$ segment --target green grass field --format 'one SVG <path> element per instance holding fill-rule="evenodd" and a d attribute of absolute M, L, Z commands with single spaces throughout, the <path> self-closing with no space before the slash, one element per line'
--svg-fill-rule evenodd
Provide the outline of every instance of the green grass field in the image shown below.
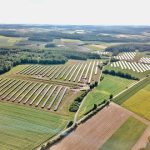
<path fill-rule="evenodd" d="M 99 87 L 97 87 L 92 91 L 88 94 L 81 108 L 81 110 L 79 114 L 79 117 L 83 116 L 85 113 L 92 109 L 94 104 L 100 104 L 104 99 L 108 99 L 110 95 L 111 94 L 116 95 L 123 90 L 132 83 L 135 81 L 131 80 L 130 80 L 114 76 L 108 75 L 104 75 L 104 78 L 98 86 Z"/>
<path fill-rule="evenodd" d="M 2 36 L 0 36 L 0 46 L 2 47 L 9 46 L 13 46 L 19 42 L 25 40 L 24 38 L 8 37 Z"/>
<path fill-rule="evenodd" d="M 140 90 L 146 86 L 150 83 L 150 79 L 148 78 L 147 78 L 143 80 L 131 88 L 129 89 L 128 90 L 117 97 L 113 99 L 114 102 L 120 105 L 133 95 Z"/>
<path fill-rule="evenodd" d="M 67 117 L 61 116 L 48 112 L 37 110 L 32 109 L 24 107 L 11 104 L 1 103 L 0 101 L 0 149 L 3 150 L 9 150 L 7 149 L 16 150 L 30 150 L 41 144 L 46 140 L 57 134 L 59 132 L 65 127 L 67 121 Z"/>
<path fill-rule="evenodd" d="M 131 150 L 132 147 L 140 137 L 146 128 L 146 125 L 132 117 L 131 117 L 120 127 L 100 149 L 101 150 Z"/>
<path fill-rule="evenodd" d="M 148 84 L 148 85 L 144 87 L 144 88 L 140 90 L 132 96 L 125 101 L 122 105 L 124 107 L 128 109 L 149 120 L 150 120 L 150 84 Z"/>

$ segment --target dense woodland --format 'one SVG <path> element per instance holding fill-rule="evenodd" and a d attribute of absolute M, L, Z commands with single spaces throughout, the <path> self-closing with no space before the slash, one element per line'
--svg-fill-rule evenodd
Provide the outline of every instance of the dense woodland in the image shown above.
<path fill-rule="evenodd" d="M 124 44 L 113 46 L 106 48 L 106 51 L 111 52 L 114 54 L 112 55 L 116 55 L 121 52 L 131 52 L 137 50 L 141 52 L 147 51 L 146 52 L 150 51 L 150 45 L 146 44 L 137 44 L 133 43 L 135 44 Z"/>
<path fill-rule="evenodd" d="M 48 50 L 42 49 L 38 50 L 32 49 L 21 49 L 13 48 L 15 49 L 7 48 L 1 48 L 0 51 L 0 74 L 1 74 L 9 70 L 14 66 L 21 64 L 28 64 L 26 63 L 33 64 L 63 64 L 68 61 L 68 59 L 86 60 L 87 59 L 95 59 L 100 58 L 100 56 L 96 54 L 92 54 L 87 52 L 77 52 L 73 51 L 55 50 Z"/>

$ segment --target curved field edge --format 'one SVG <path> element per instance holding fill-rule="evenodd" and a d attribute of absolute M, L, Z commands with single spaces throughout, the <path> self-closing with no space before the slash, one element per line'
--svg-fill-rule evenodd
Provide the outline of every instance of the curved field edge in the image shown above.
<path fill-rule="evenodd" d="M 66 125 L 67 121 L 67 117 L 57 115 L 49 112 L 37 110 L 32 109 L 20 106 L 18 106 L 11 104 L 2 103 L 0 101 L 0 144 L 1 150 L 5 150 L 9 149 L 16 150 L 24 150 L 29 149 L 27 150 L 33 149 L 41 144 L 45 141 L 49 139 L 57 134 L 62 130 L 63 130 Z"/>
<path fill-rule="evenodd" d="M 140 90 L 132 96 L 125 101 L 122 105 L 122 106 L 131 111 L 149 120 L 150 120 L 150 82 L 149 84 Z"/>
<path fill-rule="evenodd" d="M 150 84 L 150 78 L 148 77 L 145 78 L 145 79 L 136 84 L 132 87 L 127 90 L 120 95 L 113 99 L 114 102 L 120 105 L 122 104 L 129 98 L 143 88 L 149 84 Z"/>
<path fill-rule="evenodd" d="M 132 117 L 129 117 L 127 121 L 114 133 L 100 149 L 101 150 L 110 150 L 108 149 L 115 150 L 127 150 L 131 149 L 143 133 L 147 126 L 141 122 L 136 119 Z"/>
<path fill-rule="evenodd" d="M 104 75 L 103 74 L 104 78 L 97 87 L 92 90 L 86 97 L 81 108 L 80 109 L 79 115 L 78 118 L 81 118 L 82 116 L 93 108 L 94 104 L 100 105 L 105 99 L 109 99 L 110 94 L 113 94 L 114 96 L 120 93 L 121 91 L 125 90 L 128 86 L 134 82 L 133 80 L 130 80 L 123 78 L 115 76 L 108 75 Z"/>

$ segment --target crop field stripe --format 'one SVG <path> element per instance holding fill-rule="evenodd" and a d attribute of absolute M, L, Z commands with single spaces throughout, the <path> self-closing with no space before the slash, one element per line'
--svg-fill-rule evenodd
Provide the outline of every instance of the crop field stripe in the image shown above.
<path fill-rule="evenodd" d="M 0 80 L 0 85 L 3 80 L 2 77 Z"/>
<path fill-rule="evenodd" d="M 47 98 L 44 102 L 42 106 L 40 107 L 43 108 L 44 108 L 50 98 L 58 86 L 55 86 Z"/>
<path fill-rule="evenodd" d="M 34 66 L 25 73 L 23 74 L 27 74 L 27 75 L 34 71 L 35 70 L 40 66 L 37 65 L 32 65 Z"/>
<path fill-rule="evenodd" d="M 61 66 L 58 66 L 57 68 L 50 77 L 51 80 L 60 70 L 61 68 Z"/>
<path fill-rule="evenodd" d="M 95 75 L 97 75 L 98 71 L 98 69 L 99 61 L 96 62 Z"/>
<path fill-rule="evenodd" d="M 31 75 L 39 69 L 41 67 L 38 65 L 36 65 L 31 71 L 27 73 L 27 75 Z"/>
<path fill-rule="evenodd" d="M 80 66 L 80 67 L 77 72 L 73 80 L 75 82 L 81 69 L 83 65 L 83 62 Z"/>
<path fill-rule="evenodd" d="M 43 66 L 38 66 L 34 71 L 29 74 L 32 75 L 33 75 L 40 70 Z"/>
<path fill-rule="evenodd" d="M 47 66 L 40 72 L 40 75 L 44 75 L 43 74 L 46 70 L 50 68 L 51 67 Z"/>
<path fill-rule="evenodd" d="M 0 85 L 1 84 L 6 80 L 8 79 L 1 79 L 0 81 Z"/>
<path fill-rule="evenodd" d="M 10 87 L 6 88 L 0 95 L 1 96 L 2 96 L 7 92 L 16 84 L 21 80 L 15 80 L 11 85 L 10 83 Z M 2 97 L 2 99 L 3 99 L 3 98 Z"/>
<path fill-rule="evenodd" d="M 36 65 L 32 65 L 29 69 L 25 70 L 22 74 L 27 74 L 27 73 L 32 71 L 33 70 L 38 66 Z"/>
<path fill-rule="evenodd" d="M 80 65 L 80 63 L 76 65 L 76 67 L 72 73 L 69 79 L 69 81 L 73 79 L 72 78 L 74 74 Z"/>
<path fill-rule="evenodd" d="M 10 100 L 18 91 L 18 89 L 15 93 L 10 96 L 7 100 Z M 22 86 L 18 88 L 19 89 L 21 89 Z M 24 82 L 26 81 L 22 81 L 22 83 Z M 17 86 L 19 86 L 18 84 Z M 14 90 L 16 90 L 15 88 Z"/>
<path fill-rule="evenodd" d="M 32 75 L 40 69 L 42 67 L 40 65 L 36 65 L 38 66 L 29 73 L 31 75 Z"/>
<path fill-rule="evenodd" d="M 21 85 L 24 81 L 19 81 L 16 83 L 17 84 L 13 86 L 15 87 L 12 87 L 10 91 L 5 95 L 1 98 L 4 99 L 8 96 Z M 8 98 L 7 101 L 9 100 Z M 19 83 L 19 84 L 18 85 L 18 83 Z"/>
<path fill-rule="evenodd" d="M 52 76 L 50 75 L 53 74 L 53 71 L 54 73 L 57 68 L 57 66 L 54 66 L 46 76 L 48 77 Z"/>
<path fill-rule="evenodd" d="M 67 66 L 67 67 L 64 71 L 64 73 L 63 71 L 60 77 L 61 80 L 66 73 L 71 67 L 72 66 Z"/>
<path fill-rule="evenodd" d="M 64 80 L 66 80 L 68 76 L 69 76 L 71 72 L 74 68 L 76 65 L 73 65 L 66 76 L 65 76 Z"/>
<path fill-rule="evenodd" d="M 2 93 L 0 94 L 0 96 L 3 95 L 5 93 L 5 91 L 7 91 L 7 86 L 9 86 L 10 85 L 10 88 L 14 85 L 14 83 L 16 83 L 16 80 L 9 80 L 10 82 L 4 85 L 4 87 L 0 90 L 0 92 L 3 91 Z M 11 84 L 12 84 L 12 85 Z M 5 88 L 6 88 L 6 89 Z M 5 90 L 4 89 L 5 89 Z M 4 90 L 4 91 L 3 90 Z"/>
<path fill-rule="evenodd" d="M 30 65 L 28 66 L 19 72 L 19 74 L 23 74 L 33 67 L 33 65 Z"/>
<path fill-rule="evenodd" d="M 45 76 L 49 77 L 57 70 L 57 66 L 52 67 L 54 68 Z"/>
<path fill-rule="evenodd" d="M 43 76 L 48 76 L 48 74 L 56 67 L 54 66 L 49 66 L 51 67 L 47 68 L 46 72 L 41 76 L 45 77 Z"/>
<path fill-rule="evenodd" d="M 78 82 L 80 82 L 84 72 L 86 68 L 87 64 L 86 63 L 82 71 L 78 80 Z"/>
<path fill-rule="evenodd" d="M 95 60 L 93 63 L 93 64 L 90 75 L 88 82 L 89 84 L 91 81 L 94 69 L 95 64 Z"/>
<path fill-rule="evenodd" d="M 91 61 L 89 64 L 85 75 L 84 78 L 87 78 L 88 73 L 91 65 Z"/>
<path fill-rule="evenodd" d="M 25 95 L 18 101 L 19 104 L 26 96 L 38 84 L 37 82 L 36 84 L 32 83 L 32 82 L 23 90 L 20 95 L 18 96 L 17 98 L 14 98 L 17 99 L 19 96 L 23 94 L 23 92 L 25 92 Z M 33 86 L 31 86 L 32 84 Z M 27 90 L 27 92 L 25 92 Z M 31 87 L 30 86 L 31 86 Z M 30 87 L 30 88 L 29 87 Z M 28 88 L 29 88 L 29 89 Z M 27 89 L 28 89 L 28 90 Z"/>
<path fill-rule="evenodd" d="M 6 80 L 2 80 L 4 81 L 0 83 L 0 85 L 1 83 L 0 88 L 2 87 L 10 81 L 12 79 L 4 79 Z"/>
<path fill-rule="evenodd" d="M 0 84 L 0 88 L 9 82 L 11 79 L 6 79 L 2 80 L 2 82 Z"/>
<path fill-rule="evenodd" d="M 29 89 L 28 89 L 27 93 L 21 98 L 19 102 L 21 102 L 32 90 L 36 87 L 38 83 L 36 83 Z M 27 98 L 23 103 L 25 104 L 28 100 Z"/>
<path fill-rule="evenodd" d="M 10 97 L 9 96 L 9 100 L 17 94 L 23 87 L 27 85 L 28 82 L 25 82 L 24 80 L 24 84 L 18 88 L 14 94 Z M 14 99 L 11 101 L 14 102 L 16 100 Z"/>
<path fill-rule="evenodd" d="M 44 70 L 48 69 L 47 68 L 47 66 L 43 66 L 34 74 L 36 75 L 40 75 L 43 71 Z"/>
<path fill-rule="evenodd" d="M 32 92 L 29 96 L 23 103 L 24 104 L 26 104 L 35 93 L 40 89 L 43 84 L 41 82 L 41 84 L 37 86 L 35 90 L 33 91 Z"/>
<path fill-rule="evenodd" d="M 59 72 L 55 77 L 56 80 L 61 73 L 62 73 L 66 66 L 63 66 L 60 70 Z"/>
<path fill-rule="evenodd" d="M 57 110 L 64 96 L 67 91 L 68 88 L 66 86 L 63 92 L 56 105 L 54 109 L 54 111 L 58 111 Z"/>
<path fill-rule="evenodd" d="M 26 88 L 22 90 L 24 91 L 20 91 L 22 92 L 16 96 L 13 100 L 13 103 L 21 94 L 22 96 L 23 92 L 27 90 L 28 87 L 29 89 L 29 85 L 30 87 L 32 83 L 33 85 L 33 83 L 26 82 L 26 86 L 28 83 L 30 84 L 26 87 L 24 87 Z M 18 103 L 22 101 L 20 100 L 19 100 Z M 23 89 L 19 89 L 21 90 Z M 19 92 L 19 91 L 18 90 L 18 92 Z"/>
<path fill-rule="evenodd" d="M 45 66 L 40 66 L 42 67 L 38 69 L 34 74 L 37 75 L 44 69 L 45 69 Z"/>
<path fill-rule="evenodd" d="M 36 104 L 35 106 L 37 107 L 45 96 L 48 92 L 52 86 L 53 85 L 50 85 L 42 96 Z"/>
<path fill-rule="evenodd" d="M 43 71 L 42 77 L 47 76 L 47 75 L 54 67 L 55 66 L 50 66 L 46 69 L 45 74 Z"/>
<path fill-rule="evenodd" d="M 59 94 L 60 90 L 61 92 L 62 86 L 60 86 L 57 92 L 52 100 L 47 108 L 49 110 L 50 110 L 54 102 L 57 98 Z"/>
<path fill-rule="evenodd" d="M 46 83 L 42 88 L 41 90 L 40 88 L 40 90 L 33 99 L 29 104 L 30 105 L 32 105 L 39 95 L 43 92 L 47 85 Z"/>

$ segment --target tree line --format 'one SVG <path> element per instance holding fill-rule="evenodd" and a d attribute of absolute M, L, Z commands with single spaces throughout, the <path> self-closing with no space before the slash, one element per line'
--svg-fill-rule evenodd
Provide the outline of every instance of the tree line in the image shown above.
<path fill-rule="evenodd" d="M 14 66 L 21 64 L 63 64 L 65 63 L 70 59 L 84 60 L 91 59 L 99 59 L 100 57 L 100 56 L 96 54 L 92 54 L 88 52 L 80 52 L 65 50 L 55 50 L 37 49 L 30 49 L 12 48 L 0 48 L 0 74 L 4 73 L 11 69 Z"/>
<path fill-rule="evenodd" d="M 106 47 L 106 51 L 111 52 L 112 52 L 114 56 L 119 54 L 121 52 L 131 52 L 137 50 L 141 52 L 143 52 L 147 51 L 147 53 L 150 49 L 150 45 L 148 44 L 137 44 L 133 43 L 135 44 L 122 44 L 108 47 L 107 49 Z"/>
<path fill-rule="evenodd" d="M 135 77 L 134 77 L 131 75 L 130 74 L 121 72 L 122 71 L 108 70 L 107 69 L 102 72 L 105 74 L 109 74 L 110 75 L 117 76 L 128 79 L 135 80 L 139 80 L 139 78 Z"/>

